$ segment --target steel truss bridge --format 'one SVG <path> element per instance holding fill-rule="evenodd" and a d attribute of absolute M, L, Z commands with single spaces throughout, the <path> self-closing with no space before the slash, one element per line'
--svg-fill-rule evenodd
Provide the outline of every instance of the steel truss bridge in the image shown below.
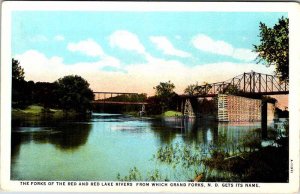
<path fill-rule="evenodd" d="M 115 92 L 93 92 L 95 96 L 94 95 L 94 99 L 93 103 L 96 104 L 107 104 L 126 105 L 144 105 L 148 104 L 146 102 L 134 101 L 133 100 L 131 101 L 127 99 L 133 98 L 139 94 L 137 93 L 133 93 Z"/>
<path fill-rule="evenodd" d="M 250 72 L 241 74 L 230 79 L 222 82 L 218 82 L 197 86 L 195 89 L 196 92 L 192 95 L 180 95 L 180 97 L 184 99 L 188 98 L 207 97 L 213 97 L 219 94 L 231 94 L 249 97 L 256 96 L 268 95 L 289 94 L 289 85 L 287 81 L 279 81 L 278 77 L 272 75 L 254 72 L 255 71 Z M 96 104 L 109 104 L 132 105 L 146 105 L 148 102 L 143 102 L 136 100 L 134 100 L 134 96 L 140 95 L 137 93 L 111 92 L 94 92 L 95 97 L 93 103 Z"/>
<path fill-rule="evenodd" d="M 230 93 L 230 91 L 239 95 L 247 96 L 256 95 L 266 95 L 289 94 L 289 85 L 287 81 L 280 82 L 276 76 L 267 74 L 259 73 L 253 71 L 248 73 L 244 73 L 226 81 L 207 84 L 201 85 L 195 88 L 197 92 L 193 95 L 180 95 L 183 97 L 213 97 L 220 93 Z"/>

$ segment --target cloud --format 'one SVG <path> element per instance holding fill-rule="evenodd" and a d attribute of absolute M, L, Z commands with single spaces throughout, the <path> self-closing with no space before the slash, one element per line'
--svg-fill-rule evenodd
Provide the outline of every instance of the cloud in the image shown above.
<path fill-rule="evenodd" d="M 173 45 L 167 38 L 168 37 L 160 36 L 151 36 L 150 38 L 151 42 L 153 42 L 159 50 L 162 50 L 165 55 L 170 55 L 182 57 L 189 57 L 192 55 L 184 51 L 176 49 Z"/>
<path fill-rule="evenodd" d="M 65 37 L 61 35 L 56 35 L 54 38 L 55 41 L 64 41 L 65 39 Z"/>
<path fill-rule="evenodd" d="M 232 45 L 229 44 L 223 41 L 216 41 L 211 38 L 208 36 L 201 34 L 200 34 L 193 38 L 192 42 L 195 47 L 200 50 L 212 53 L 214 53 L 222 55 L 231 56 L 234 50 L 232 46 Z"/>
<path fill-rule="evenodd" d="M 41 81 L 47 81 L 52 82 L 63 76 L 73 74 L 83 75 L 88 74 L 92 72 L 99 72 L 103 68 L 107 67 L 111 67 L 120 68 L 122 63 L 116 58 L 109 56 L 105 56 L 98 61 L 94 62 L 80 62 L 72 64 L 66 64 L 63 59 L 63 58 L 56 56 L 49 57 L 42 53 L 38 51 L 34 50 L 29 50 L 25 52 L 14 56 L 19 61 L 25 72 L 25 76 L 26 80 Z"/>
<path fill-rule="evenodd" d="M 224 41 L 219 40 L 215 40 L 208 36 L 203 34 L 199 34 L 192 39 L 192 43 L 194 47 L 202 51 L 227 56 L 244 61 L 252 61 L 257 57 L 256 53 L 254 53 L 249 49 L 239 48 L 235 48 L 230 44 Z"/>
<path fill-rule="evenodd" d="M 240 59 L 246 61 L 252 61 L 257 57 L 257 53 L 253 52 L 250 49 L 246 49 L 238 48 L 236 49 L 235 49 L 233 54 L 232 57 L 235 58 Z"/>
<path fill-rule="evenodd" d="M 62 58 L 56 56 L 48 58 L 44 54 L 39 52 L 35 50 L 29 50 L 21 54 L 14 56 L 14 58 L 18 59 L 20 63 L 20 65 L 24 68 L 26 81 L 27 80 L 42 81 L 53 81 L 58 77 L 63 75 L 64 71 L 61 71 L 61 68 L 64 67 Z"/>
<path fill-rule="evenodd" d="M 79 52 L 85 55 L 93 57 L 100 57 L 104 56 L 104 53 L 102 48 L 98 43 L 91 39 L 87 39 L 87 40 L 80 41 L 76 43 L 70 43 L 67 45 L 67 49 L 70 51 L 75 52 Z"/>
<path fill-rule="evenodd" d="M 117 31 L 116 31 L 109 36 L 109 42 L 111 47 L 117 47 L 121 49 L 129 50 L 130 51 L 134 51 L 141 54 L 146 54 L 144 46 L 142 45 L 139 39 L 135 34 L 128 31 L 123 30 L 119 30 Z"/>
<path fill-rule="evenodd" d="M 44 54 L 35 50 L 29 50 L 21 54 L 14 56 L 15 59 L 19 60 L 21 65 L 24 69 L 25 73 L 25 79 L 27 80 L 52 82 L 64 76 L 72 74 L 80 75 L 88 81 L 94 91 L 136 92 L 141 93 L 146 93 L 153 96 L 154 92 L 153 87 L 159 84 L 159 82 L 164 82 L 170 80 L 175 84 L 177 93 L 182 94 L 186 86 L 190 84 L 208 82 L 210 83 L 220 81 L 224 81 L 242 73 L 253 71 L 273 74 L 274 66 L 268 68 L 263 65 L 252 63 L 234 63 L 228 62 L 207 64 L 190 67 L 183 63 L 176 60 L 167 60 L 150 57 L 147 62 L 139 64 L 133 64 L 123 67 L 119 59 L 109 56 L 105 56 L 96 62 L 80 62 L 72 64 L 66 64 L 62 58 L 57 56 L 48 57 Z M 106 68 L 110 71 L 105 71 Z"/>

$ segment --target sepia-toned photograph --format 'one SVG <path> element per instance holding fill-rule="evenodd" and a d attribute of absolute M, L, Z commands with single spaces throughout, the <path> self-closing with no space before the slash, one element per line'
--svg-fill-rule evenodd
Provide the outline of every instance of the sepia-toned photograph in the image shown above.
<path fill-rule="evenodd" d="M 39 4 L 40 10 L 23 2 L 27 7 L 15 9 L 12 5 L 9 10 L 9 29 L 6 41 L 10 44 L 7 51 L 0 49 L 8 64 L 1 63 L 7 70 L 6 79 L 8 106 L 1 108 L 1 114 L 5 113 L 7 119 L 0 121 L 9 128 L 2 128 L 1 142 L 5 137 L 8 161 L 6 179 L 21 187 L 69 187 L 74 186 L 80 190 L 90 187 L 98 191 L 105 187 L 121 189 L 135 187 L 149 191 L 153 187 L 162 191 L 167 187 L 183 190 L 191 187 L 199 192 L 204 188 L 235 189 L 239 187 L 250 189 L 258 189 L 269 183 L 290 184 L 293 169 L 298 170 L 298 158 L 291 158 L 290 153 L 300 149 L 290 146 L 292 142 L 299 142 L 299 136 L 292 136 L 290 128 L 291 118 L 290 83 L 293 79 L 290 72 L 290 23 L 293 19 L 287 8 L 280 9 L 275 5 L 275 11 L 226 9 L 226 2 L 224 11 L 208 9 L 204 11 L 205 4 L 187 3 L 191 9 L 187 9 L 184 3 L 166 3 L 162 6 L 158 3 L 90 3 L 91 9 L 80 9 L 80 5 L 73 9 L 45 7 Z M 182 10 L 175 5 L 183 5 Z M 149 5 L 149 12 L 144 6 Z"/>

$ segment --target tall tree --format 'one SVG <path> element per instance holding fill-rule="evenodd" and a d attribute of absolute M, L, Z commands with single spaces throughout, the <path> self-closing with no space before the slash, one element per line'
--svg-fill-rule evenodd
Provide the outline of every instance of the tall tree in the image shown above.
<path fill-rule="evenodd" d="M 25 76 L 24 70 L 20 65 L 20 64 L 18 60 L 12 59 L 12 106 L 15 108 L 24 108 L 28 105 L 32 103 L 32 94 L 34 83 L 31 81 L 28 82 L 24 80 Z"/>
<path fill-rule="evenodd" d="M 254 46 L 254 51 L 258 53 L 257 60 L 268 66 L 272 65 L 276 65 L 276 73 L 280 80 L 281 81 L 289 81 L 289 19 L 282 17 L 273 27 L 269 27 L 265 24 L 261 22 L 260 25 L 260 35 L 259 33 L 260 40 L 260 44 Z"/>
<path fill-rule="evenodd" d="M 94 97 L 93 91 L 89 88 L 89 84 L 86 80 L 79 76 L 75 75 L 71 75 L 61 78 L 54 83 L 57 84 L 57 88 L 56 95 L 58 96 L 58 100 L 61 108 L 65 110 L 75 110 L 75 111 L 83 113 L 88 110 L 92 108 L 92 104 L 91 103 Z"/>
<path fill-rule="evenodd" d="M 12 62 L 12 79 L 15 80 L 24 81 L 25 76 L 23 75 L 25 75 L 24 70 L 20 65 L 19 61 L 14 59 L 13 57 Z"/>
<path fill-rule="evenodd" d="M 160 84 L 154 87 L 156 96 L 160 99 L 160 103 L 162 110 L 163 113 L 165 109 L 169 107 L 172 98 L 175 94 L 174 89 L 175 89 L 175 85 L 169 80 L 168 82 L 160 82 Z"/>

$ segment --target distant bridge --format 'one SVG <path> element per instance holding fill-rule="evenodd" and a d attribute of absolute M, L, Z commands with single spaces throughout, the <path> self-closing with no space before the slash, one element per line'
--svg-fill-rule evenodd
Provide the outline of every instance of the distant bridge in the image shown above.
<path fill-rule="evenodd" d="M 181 95 L 181 97 L 213 97 L 221 93 L 229 93 L 235 91 L 237 95 L 250 96 L 254 94 L 257 95 L 266 95 L 289 94 L 289 85 L 287 81 L 280 82 L 276 76 L 267 74 L 259 73 L 253 71 L 248 73 L 244 73 L 235 77 L 225 81 L 201 85 L 195 88 L 195 94 L 191 95 Z"/>
<path fill-rule="evenodd" d="M 144 105 L 148 104 L 147 102 L 139 101 L 139 99 L 134 99 L 140 94 L 136 93 L 132 93 L 116 92 L 93 92 L 95 96 L 94 99 L 93 103 L 96 104 L 106 104 L 125 105 Z"/>

